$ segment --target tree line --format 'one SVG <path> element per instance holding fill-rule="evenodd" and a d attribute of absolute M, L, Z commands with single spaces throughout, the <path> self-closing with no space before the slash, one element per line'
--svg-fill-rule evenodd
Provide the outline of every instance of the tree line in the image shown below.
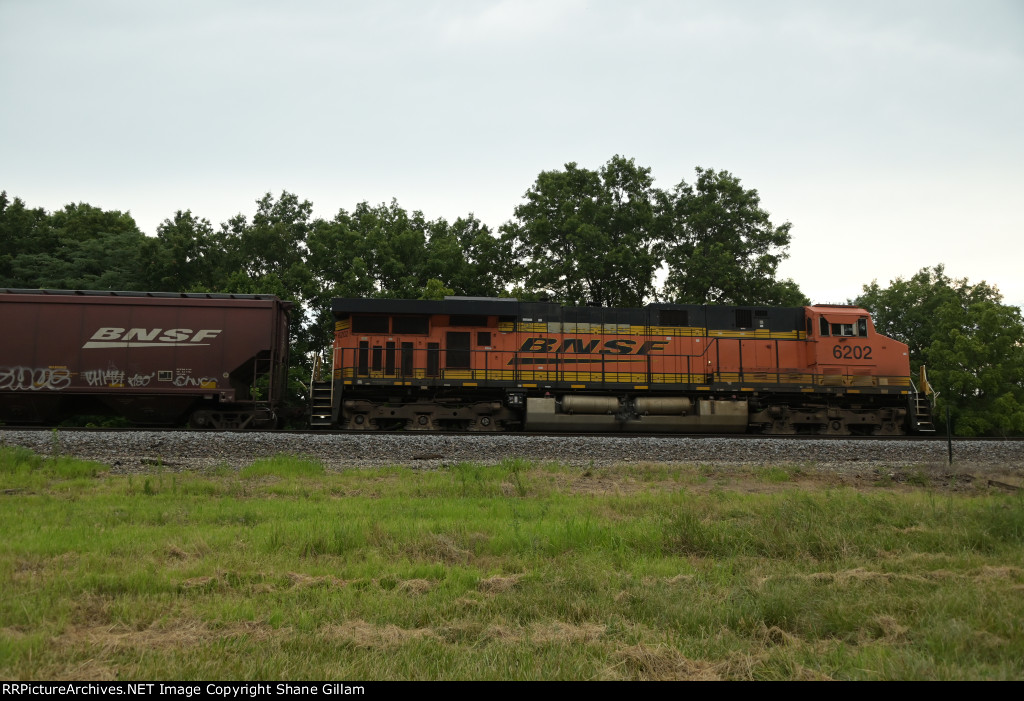
<path fill-rule="evenodd" d="M 289 192 L 261 197 L 251 218 L 241 213 L 216 227 L 186 208 L 161 222 L 154 237 L 143 234 L 129 214 L 77 203 L 51 213 L 0 192 L 0 287 L 277 294 L 307 310 L 293 319 L 293 359 L 307 369 L 312 355 L 330 346 L 330 300 L 335 297 L 439 299 L 446 295 L 497 296 L 553 300 L 567 305 L 640 306 L 653 300 L 676 303 L 799 306 L 810 302 L 792 279 L 778 279 L 777 266 L 788 256 L 791 223 L 775 225 L 757 195 L 730 172 L 696 168 L 694 178 L 665 191 L 655 187 L 650 169 L 617 155 L 595 171 L 568 162 L 563 169 L 540 173 L 508 220 L 495 231 L 470 213 L 451 222 L 404 209 L 397 201 L 372 205 L 365 201 L 328 219 L 313 217 L 313 204 Z M 1024 435 L 1024 328 L 1020 308 L 1004 305 L 996 287 L 948 278 L 941 265 L 882 287 L 872 280 L 853 301 L 873 312 L 878 330 L 909 344 L 914 371 L 923 363 L 939 396 L 939 409 L 949 406 L 959 435 Z"/>

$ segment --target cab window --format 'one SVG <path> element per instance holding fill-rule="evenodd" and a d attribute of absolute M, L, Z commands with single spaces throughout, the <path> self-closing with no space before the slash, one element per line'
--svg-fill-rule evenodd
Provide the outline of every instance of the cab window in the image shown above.
<path fill-rule="evenodd" d="M 832 323 L 831 326 L 832 336 L 853 336 L 854 334 L 853 330 L 854 326 L 852 323 L 848 324 L 842 323 Z"/>

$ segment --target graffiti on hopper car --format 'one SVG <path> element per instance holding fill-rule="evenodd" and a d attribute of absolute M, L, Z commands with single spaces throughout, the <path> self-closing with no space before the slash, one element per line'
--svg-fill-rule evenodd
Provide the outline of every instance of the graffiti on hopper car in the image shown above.
<path fill-rule="evenodd" d="M 83 372 L 82 376 L 89 386 L 100 386 L 123 387 L 125 383 L 125 372 L 114 368 L 91 370 Z"/>
<path fill-rule="evenodd" d="M 147 375 L 136 373 L 136 374 L 127 378 L 127 384 L 131 387 L 147 387 L 156 373 L 151 373 Z"/>
<path fill-rule="evenodd" d="M 24 390 L 37 391 L 41 390 L 58 391 L 63 390 L 71 384 L 71 372 L 65 368 L 32 368 L 24 366 L 14 366 L 12 367 L 0 367 L 0 390 Z"/>
<path fill-rule="evenodd" d="M 174 377 L 173 384 L 177 387 L 190 387 L 213 388 L 217 387 L 217 382 L 216 378 L 208 377 L 195 377 L 190 374 L 179 374 Z"/>
<path fill-rule="evenodd" d="M 144 374 L 138 373 L 130 374 L 115 367 L 104 369 L 99 369 L 82 372 L 82 376 L 89 386 L 103 386 L 116 388 L 123 387 L 141 388 L 149 385 L 156 373 Z"/>

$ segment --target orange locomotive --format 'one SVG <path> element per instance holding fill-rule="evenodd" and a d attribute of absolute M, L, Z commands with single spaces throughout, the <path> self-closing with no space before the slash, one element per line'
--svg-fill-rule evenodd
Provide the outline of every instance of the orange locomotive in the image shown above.
<path fill-rule="evenodd" d="M 351 429 L 699 432 L 751 432 L 775 434 L 882 435 L 931 432 L 930 405 L 911 383 L 907 346 L 877 333 L 866 310 L 845 306 L 774 307 L 653 304 L 640 308 L 563 307 L 557 304 L 509 299 L 451 297 L 441 300 L 336 299 L 332 381 L 315 384 L 311 425 Z"/>

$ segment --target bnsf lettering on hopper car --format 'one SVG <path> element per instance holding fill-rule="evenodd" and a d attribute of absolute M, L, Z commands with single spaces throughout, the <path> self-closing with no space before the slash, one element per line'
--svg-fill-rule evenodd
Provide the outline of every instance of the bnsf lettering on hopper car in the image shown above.
<path fill-rule="evenodd" d="M 82 347 L 87 348 L 142 347 L 189 346 L 207 346 L 211 344 L 201 342 L 216 338 L 223 329 L 202 329 L 195 331 L 185 328 L 157 329 L 136 328 L 100 327 Z"/>

